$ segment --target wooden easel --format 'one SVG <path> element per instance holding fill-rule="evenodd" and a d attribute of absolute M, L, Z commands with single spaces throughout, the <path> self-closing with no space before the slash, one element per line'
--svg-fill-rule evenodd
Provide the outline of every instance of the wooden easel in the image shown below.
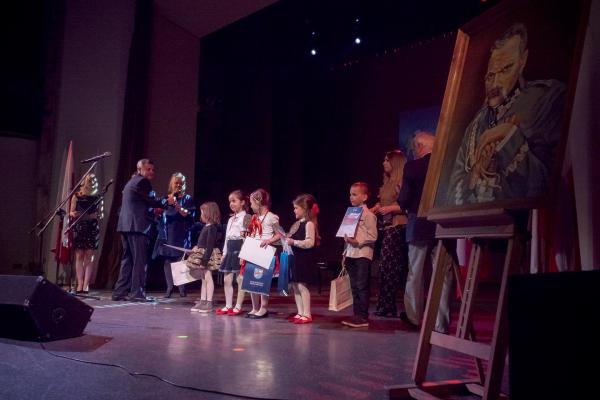
<path fill-rule="evenodd" d="M 441 214 L 429 217 L 438 223 L 435 237 L 439 239 L 435 256 L 437 266 L 444 266 L 449 255 L 442 244 L 442 239 L 452 239 L 468 237 L 475 239 L 504 239 L 508 241 L 493 332 L 492 342 L 488 344 L 476 342 L 472 325 L 472 316 L 475 296 L 477 289 L 479 267 L 482 249 L 481 241 L 476 241 L 471 253 L 465 285 L 461 292 L 461 306 L 455 335 L 437 333 L 434 329 L 443 286 L 445 271 L 439 267 L 433 272 L 412 375 L 413 384 L 388 387 L 389 399 L 411 399 L 431 400 L 454 394 L 475 394 L 486 400 L 506 398 L 500 391 L 508 345 L 508 331 L 506 309 L 506 294 L 507 280 L 510 275 L 519 271 L 523 246 L 522 224 L 504 210 L 486 210 L 466 218 L 464 214 Z M 479 375 L 479 379 L 468 381 L 457 380 L 438 382 L 425 382 L 432 346 L 441 347 L 474 357 Z M 483 371 L 481 360 L 487 361 L 487 370 Z"/>

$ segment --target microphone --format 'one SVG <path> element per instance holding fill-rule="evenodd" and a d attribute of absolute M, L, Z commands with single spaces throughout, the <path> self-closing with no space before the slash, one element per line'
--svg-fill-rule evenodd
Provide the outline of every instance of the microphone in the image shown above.
<path fill-rule="evenodd" d="M 103 194 L 106 193 L 110 185 L 112 185 L 114 181 L 113 179 L 110 179 L 106 184 L 104 187 L 102 192 Z"/>
<path fill-rule="evenodd" d="M 112 156 L 112 153 L 107 151 L 107 152 L 81 161 L 82 165 L 84 163 L 88 163 L 92 162 L 108 157 Z"/>

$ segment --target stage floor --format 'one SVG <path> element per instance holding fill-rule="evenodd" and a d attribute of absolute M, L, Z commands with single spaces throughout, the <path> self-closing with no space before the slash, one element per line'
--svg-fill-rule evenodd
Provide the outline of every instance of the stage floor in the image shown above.
<path fill-rule="evenodd" d="M 13 399 L 200 399 L 260 398 L 269 399 L 387 399 L 386 385 L 409 383 L 419 334 L 397 319 L 372 318 L 370 328 L 349 328 L 339 322 L 351 314 L 351 307 L 339 313 L 327 311 L 328 295 L 313 295 L 314 324 L 296 325 L 287 322 L 286 317 L 295 311 L 293 297 L 271 296 L 270 318 L 254 320 L 238 316 L 193 313 L 189 310 L 199 293 L 192 293 L 181 299 L 177 293 L 170 299 L 158 299 L 153 303 L 112 302 L 109 291 L 91 293 L 101 296 L 101 300 L 85 299 L 95 310 L 83 336 L 44 344 L 0 338 L 0 399 Z M 472 358 L 434 347 L 427 380 L 470 379 L 476 377 Z M 215 305 L 222 306 L 222 294 L 215 294 Z M 246 312 L 250 300 L 246 295 Z M 484 329 L 491 321 L 483 321 Z M 149 293 L 158 297 L 163 293 Z"/>

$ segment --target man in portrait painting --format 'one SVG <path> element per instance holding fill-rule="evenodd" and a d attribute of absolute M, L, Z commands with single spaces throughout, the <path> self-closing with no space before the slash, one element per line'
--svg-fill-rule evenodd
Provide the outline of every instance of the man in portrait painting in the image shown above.
<path fill-rule="evenodd" d="M 547 191 L 557 146 L 560 138 L 565 98 L 565 84 L 552 79 L 526 82 L 522 74 L 528 58 L 527 31 L 523 24 L 515 23 L 492 45 L 485 80 L 485 102 L 466 129 L 451 175 L 447 200 L 450 205 L 481 203 L 499 200 L 537 198 Z"/>

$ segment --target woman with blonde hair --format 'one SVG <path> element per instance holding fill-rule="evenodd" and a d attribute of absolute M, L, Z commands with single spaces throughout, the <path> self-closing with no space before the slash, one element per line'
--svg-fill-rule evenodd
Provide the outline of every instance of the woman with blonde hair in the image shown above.
<path fill-rule="evenodd" d="M 80 294 L 89 292 L 89 286 L 95 274 L 95 253 L 98 248 L 100 228 L 99 227 L 99 219 L 102 218 L 102 207 L 98 205 L 98 181 L 94 173 L 89 173 L 85 177 L 79 189 L 71 199 L 70 216 L 72 220 L 80 219 L 73 228 L 73 246 L 75 250 L 75 267 L 77 284 L 76 293 Z"/>
<path fill-rule="evenodd" d="M 192 248 L 190 229 L 194 223 L 195 212 L 196 208 L 192 196 L 186 193 L 186 178 L 181 172 L 176 172 L 171 177 L 169 183 L 167 196 L 163 198 L 162 202 L 164 209 L 160 214 L 158 218 L 158 234 L 155 246 L 154 256 L 161 256 L 165 259 L 163 265 L 166 283 L 166 292 L 164 297 L 170 297 L 174 289 L 173 277 L 170 264 L 183 258 L 181 252 L 163 245 L 164 244 L 185 248 Z M 181 284 L 178 288 L 181 298 L 186 296 L 185 287 Z"/>
<path fill-rule="evenodd" d="M 397 200 L 402 183 L 404 165 L 407 160 L 405 155 L 399 150 L 394 150 L 386 153 L 383 163 L 383 183 L 379 191 L 379 201 L 371 210 L 378 218 L 378 228 L 383 237 L 380 254 L 380 288 L 375 315 L 386 317 L 397 317 L 396 299 L 398 291 L 401 285 L 401 279 L 402 271 L 407 269 L 408 257 L 407 245 L 405 240 L 407 217 L 398 204 Z"/>

